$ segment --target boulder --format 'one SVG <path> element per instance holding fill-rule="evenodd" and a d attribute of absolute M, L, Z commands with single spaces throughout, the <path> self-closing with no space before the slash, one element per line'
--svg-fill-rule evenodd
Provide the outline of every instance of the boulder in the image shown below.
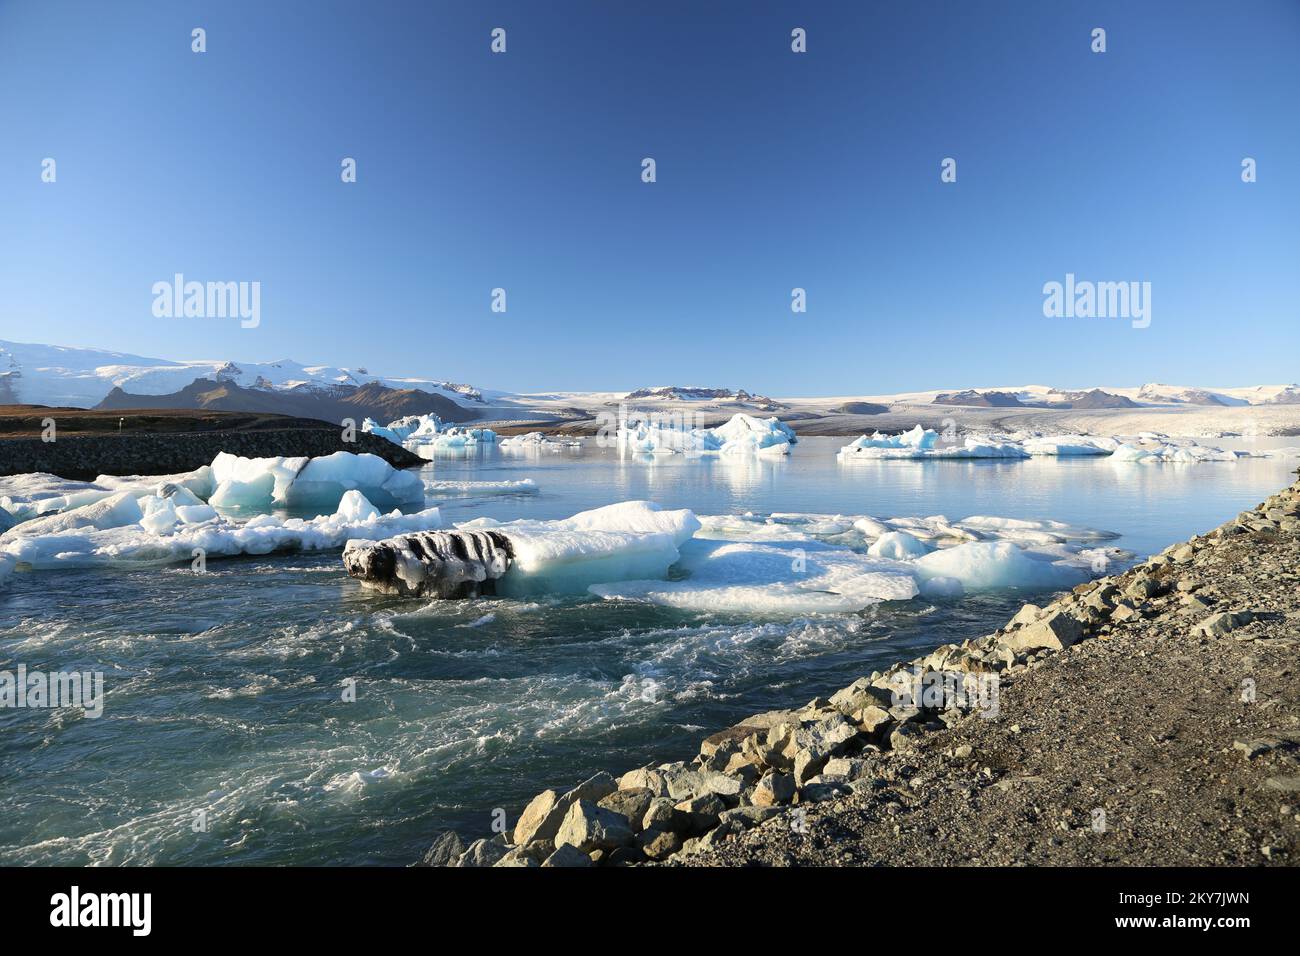
<path fill-rule="evenodd" d="M 511 847 L 493 866 L 498 867 L 514 867 L 521 868 L 538 867 L 542 864 L 534 847 L 550 845 L 541 841 L 526 847 Z"/>
<path fill-rule="evenodd" d="M 541 865 L 545 867 L 589 867 L 593 865 L 591 857 L 569 844 L 564 844 L 556 848 L 544 861 Z"/>
<path fill-rule="evenodd" d="M 829 700 L 830 705 L 845 714 L 852 714 L 868 707 L 883 705 L 887 706 L 891 703 L 889 691 L 872 685 L 869 678 L 860 678 L 849 686 L 835 693 Z"/>
<path fill-rule="evenodd" d="M 656 797 L 653 791 L 648 788 L 638 788 L 617 791 L 602 798 L 597 802 L 599 806 L 620 814 L 628 820 L 634 832 L 641 829 L 641 822 L 650 806 Z"/>
<path fill-rule="evenodd" d="M 643 829 L 652 829 L 680 833 L 688 832 L 690 828 L 690 819 L 675 807 L 674 802 L 671 798 L 655 798 L 646 811 L 641 822 Z"/>
<path fill-rule="evenodd" d="M 522 846 L 538 840 L 554 840 L 561 824 L 570 808 L 579 800 L 597 801 L 616 791 L 618 786 L 611 775 L 602 771 L 563 795 L 554 790 L 544 791 L 531 801 L 520 816 L 513 833 L 513 843 Z"/>
<path fill-rule="evenodd" d="M 772 772 L 761 778 L 755 787 L 752 797 L 752 805 L 759 807 L 763 807 L 786 804 L 793 800 L 796 792 L 796 786 L 793 776 L 776 772 Z"/>
<path fill-rule="evenodd" d="M 1062 650 L 1073 645 L 1083 637 L 1083 631 L 1079 622 L 1069 615 L 1056 610 L 1034 623 L 1021 628 L 1007 636 L 1004 644 L 1015 652 L 1043 649 Z"/>
<path fill-rule="evenodd" d="M 716 794 L 706 794 L 677 803 L 674 808 L 685 817 L 690 832 L 694 834 L 702 833 L 718 825 L 720 814 L 727 809 L 726 805 Z"/>
<path fill-rule="evenodd" d="M 554 839 L 557 849 L 562 845 L 571 845 L 588 854 L 596 850 L 609 850 L 634 843 L 634 835 L 626 817 L 586 799 L 579 799 L 570 806 Z"/>
<path fill-rule="evenodd" d="M 638 838 L 638 844 L 645 855 L 652 860 L 662 860 L 679 851 L 683 844 L 683 837 L 678 833 L 651 828 L 646 828 Z"/>
<path fill-rule="evenodd" d="M 450 866 L 454 864 L 466 848 L 463 842 L 455 831 L 448 830 L 439 835 L 435 840 L 421 861 L 422 866 Z"/>
<path fill-rule="evenodd" d="M 1042 608 L 1033 604 L 1025 604 L 1010 620 L 1008 624 L 1008 629 L 1024 626 L 1034 623 L 1043 613 Z"/>
<path fill-rule="evenodd" d="M 1252 621 L 1255 616 L 1249 611 L 1239 611 L 1235 612 L 1220 612 L 1212 615 L 1193 628 L 1193 633 L 1210 637 L 1221 636 Z"/>
<path fill-rule="evenodd" d="M 468 848 L 462 853 L 455 863 L 455 867 L 491 867 L 508 852 L 508 848 L 497 839 L 479 839 L 470 844 Z"/>
<path fill-rule="evenodd" d="M 667 784 L 663 772 L 653 768 L 641 768 L 625 773 L 618 781 L 618 790 L 643 789 L 649 789 L 657 796 L 667 797 L 668 793 Z"/>

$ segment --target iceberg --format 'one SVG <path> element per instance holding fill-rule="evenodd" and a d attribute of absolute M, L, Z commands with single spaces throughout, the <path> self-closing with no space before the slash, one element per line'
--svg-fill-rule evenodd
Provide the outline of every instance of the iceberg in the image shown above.
<path fill-rule="evenodd" d="M 515 451 L 536 451 L 541 449 L 554 450 L 560 450 L 566 448 L 581 448 L 581 442 L 570 440 L 553 440 L 540 431 L 535 431 L 524 434 L 505 438 L 499 442 L 499 446 L 502 450 Z"/>
<path fill-rule="evenodd" d="M 1044 560 L 1037 560 L 1010 541 L 972 542 L 932 552 L 917 559 L 913 564 L 922 581 L 936 578 L 959 582 L 968 590 L 984 590 L 1010 587 L 1047 589 L 1071 587 L 1087 579 L 1088 574 L 1075 566 L 1058 564 Z"/>
<path fill-rule="evenodd" d="M 513 553 L 509 538 L 499 531 L 478 531 L 424 532 L 402 535 L 379 542 L 349 542 L 343 553 L 344 568 L 350 576 L 375 589 L 403 596 L 429 596 L 441 599 L 461 599 L 496 594 L 495 583 L 509 568 Z"/>
<path fill-rule="evenodd" d="M 395 469 L 377 455 L 340 452 L 321 457 L 245 458 L 222 452 L 214 460 L 211 466 L 215 487 L 208 503 L 218 508 L 265 511 L 278 507 L 309 508 L 335 507 L 348 490 L 358 490 L 370 501 L 384 509 L 424 503 L 424 485 L 417 473 Z"/>
<path fill-rule="evenodd" d="M 529 479 L 491 481 L 474 481 L 438 480 L 426 479 L 423 483 L 426 496 L 445 497 L 473 497 L 503 495 L 529 495 L 539 493 L 539 488 L 535 480 Z"/>
<path fill-rule="evenodd" d="M 436 414 L 406 416 L 381 427 L 373 418 L 363 419 L 362 430 L 412 450 L 423 446 L 437 450 L 463 448 L 481 443 L 494 443 L 498 438 L 491 428 L 459 426 L 446 423 Z"/>
<path fill-rule="evenodd" d="M 511 597 L 551 593 L 582 593 L 592 584 L 635 578 L 663 577 L 679 557 L 679 548 L 701 527 L 690 510 L 664 510 L 649 501 L 631 501 L 579 513 L 567 519 L 545 521 L 522 519 L 504 523 L 485 518 L 459 523 L 449 538 L 350 542 L 344 556 L 345 567 L 364 584 L 390 593 L 474 596 L 490 580 L 491 593 Z"/>
<path fill-rule="evenodd" d="M 99 476 L 92 482 L 71 480 L 47 473 L 32 473 L 0 478 L 0 511 L 7 513 L 16 523 L 42 516 L 70 510 L 108 498 L 119 492 L 129 492 L 136 497 L 152 494 L 161 494 L 170 486 L 182 486 L 204 500 L 210 496 L 214 488 L 211 469 L 207 464 L 191 472 L 172 475 L 150 476 Z"/>
<path fill-rule="evenodd" d="M 701 539 L 683 545 L 678 568 L 689 576 L 682 580 L 639 580 L 593 585 L 587 590 L 607 600 L 635 601 L 699 612 L 789 615 L 854 612 L 883 601 L 908 600 L 919 592 L 913 575 L 893 562 L 883 561 L 840 548 L 811 541 L 780 543 L 733 542 Z"/>
<path fill-rule="evenodd" d="M 341 549 L 350 539 L 372 539 L 440 527 L 441 517 L 437 507 L 406 516 L 396 510 L 384 516 L 357 490 L 345 491 L 335 512 L 310 519 L 258 515 L 242 523 L 220 515 L 208 504 L 186 504 L 184 496 L 127 498 L 139 511 L 134 513 L 124 502 L 96 511 L 96 520 L 50 530 L 39 519 L 16 526 L 0 538 L 0 551 L 20 567 L 35 569 L 106 566 L 152 566 L 191 560 L 198 549 L 208 558 L 244 554 L 266 554 L 276 551 Z M 138 513 L 136 521 L 115 522 Z M 57 517 L 70 521 L 75 511 Z"/>
<path fill-rule="evenodd" d="M 1024 459 L 1035 457 L 1109 456 L 1116 461 L 1164 461 L 1183 462 L 1232 461 L 1252 453 L 1238 453 L 1204 446 L 1166 444 L 1167 438 L 1153 447 L 1122 443 L 1118 438 L 1077 435 L 1047 436 L 1021 433 L 1003 440 L 984 436 L 966 437 L 961 445 L 937 446 L 937 433 L 917 425 L 913 430 L 895 435 L 865 435 L 842 447 L 837 455 L 840 461 L 882 460 Z"/>
<path fill-rule="evenodd" d="M 1154 463 L 1158 462 L 1193 463 L 1212 461 L 1234 461 L 1240 456 L 1235 452 L 1194 444 L 1186 445 L 1158 444 L 1154 447 L 1143 447 L 1125 443 L 1118 446 L 1112 455 L 1112 460 L 1118 462 Z"/>
<path fill-rule="evenodd" d="M 743 413 L 737 413 L 725 423 L 713 428 L 687 428 L 684 421 L 674 415 L 654 415 L 630 418 L 620 422 L 616 435 L 617 446 L 641 454 L 673 454 L 677 453 L 786 455 L 797 442 L 795 431 L 777 418 L 762 419 Z"/>

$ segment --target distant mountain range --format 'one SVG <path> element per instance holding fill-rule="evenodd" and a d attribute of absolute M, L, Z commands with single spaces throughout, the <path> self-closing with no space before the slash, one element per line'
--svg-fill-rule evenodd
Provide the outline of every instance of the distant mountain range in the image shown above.
<path fill-rule="evenodd" d="M 743 389 L 718 388 L 695 386 L 660 386 L 638 389 L 628 393 L 625 397 L 628 401 L 645 400 L 691 401 L 702 401 L 722 403 L 734 403 L 764 410 L 774 411 L 787 407 L 776 401 L 763 395 L 752 394 Z"/>
<path fill-rule="evenodd" d="M 442 380 L 382 376 L 359 367 L 307 366 L 291 360 L 263 363 L 220 361 L 176 361 L 91 349 L 0 341 L 0 403 L 111 409 L 150 407 L 272 412 L 336 422 L 344 418 L 370 417 L 387 422 L 406 415 L 434 413 L 448 420 L 577 420 L 622 402 L 691 403 L 725 416 L 734 410 L 762 411 L 795 419 L 809 414 L 876 415 L 923 405 L 980 408 L 1072 410 L 1183 406 L 1300 405 L 1300 387 L 1294 384 L 1214 388 L 1150 383 L 1135 387 L 1112 387 L 1071 390 L 1039 385 L 813 398 L 772 398 L 740 388 L 668 385 L 640 388 L 627 392 L 565 392 L 530 394 L 486 390 Z"/>
<path fill-rule="evenodd" d="M 1049 391 L 1039 401 L 1026 401 L 1016 393 L 993 390 L 987 391 L 967 390 L 955 393 L 941 393 L 932 400 L 934 404 L 974 407 L 1038 408 L 1071 409 L 1134 408 L 1140 407 L 1138 403 L 1127 397 L 1098 389 L 1083 391 Z"/>
<path fill-rule="evenodd" d="M 394 389 L 376 382 L 359 385 L 344 384 L 323 386 L 312 383 L 288 388 L 245 388 L 232 381 L 219 381 L 200 378 L 180 390 L 162 395 L 132 394 L 116 386 L 95 409 L 131 409 L 158 408 L 248 412 L 269 412 L 338 423 L 350 418 L 359 426 L 367 416 L 384 424 L 408 415 L 436 414 L 447 421 L 462 422 L 478 417 L 479 411 L 465 408 L 441 394 L 415 389 Z"/>
<path fill-rule="evenodd" d="M 228 383 L 269 393 L 294 390 L 300 395 L 320 388 L 324 397 L 337 397 L 337 386 L 357 387 L 377 383 L 396 390 L 416 389 L 441 396 L 459 404 L 482 405 L 484 396 L 472 386 L 434 380 L 406 379 L 373 375 L 364 368 L 306 366 L 291 360 L 263 363 L 220 361 L 175 361 L 93 349 L 18 343 L 0 340 L 0 403 L 94 408 L 116 387 L 139 396 L 168 396 L 179 392 L 198 379 Z"/>

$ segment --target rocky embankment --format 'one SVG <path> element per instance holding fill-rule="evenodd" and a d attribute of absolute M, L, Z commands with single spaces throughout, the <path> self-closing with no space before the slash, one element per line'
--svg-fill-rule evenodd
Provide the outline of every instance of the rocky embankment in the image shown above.
<path fill-rule="evenodd" d="M 358 431 L 353 442 L 343 442 L 340 428 L 321 426 L 246 431 L 222 430 L 195 432 L 127 432 L 119 434 L 59 436 L 55 441 L 45 442 L 38 438 L 0 438 L 0 476 L 44 472 L 75 480 L 92 480 L 100 475 L 168 474 L 189 471 L 211 462 L 222 451 L 243 457 L 324 456 L 339 451 L 376 454 L 398 469 L 422 464 L 422 458 L 384 439 Z"/>
<path fill-rule="evenodd" d="M 466 845 L 452 832 L 441 835 L 423 860 L 429 866 L 581 866 L 663 862 L 679 865 L 997 865 L 1016 864 L 1203 865 L 1293 864 L 1300 827 L 1300 696 L 1295 651 L 1300 642 L 1300 481 L 1216 529 L 1174 546 L 1121 574 L 1087 582 L 1042 608 L 1027 604 L 999 631 L 861 678 L 833 695 L 792 710 L 759 714 L 704 740 L 696 759 L 635 769 L 617 778 L 601 772 L 570 791 L 546 790 L 528 804 L 509 832 Z"/>

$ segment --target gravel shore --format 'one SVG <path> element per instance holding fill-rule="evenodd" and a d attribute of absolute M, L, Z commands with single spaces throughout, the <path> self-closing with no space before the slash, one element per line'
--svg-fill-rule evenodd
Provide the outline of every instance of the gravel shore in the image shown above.
<path fill-rule="evenodd" d="M 1214 530 L 1171 547 L 1135 568 L 1082 585 L 1042 608 L 1027 605 L 999 631 L 859 679 L 836 694 L 795 710 L 761 714 L 706 739 L 696 760 L 636 769 L 617 778 L 601 773 L 568 792 L 548 790 L 533 800 L 508 832 L 464 846 L 453 833 L 441 836 L 424 860 L 432 866 L 579 866 L 645 863 L 696 866 L 801 865 L 1287 865 L 1295 862 L 1300 822 L 1300 705 L 1296 661 L 1300 632 L 1300 486 L 1299 482 Z"/>

